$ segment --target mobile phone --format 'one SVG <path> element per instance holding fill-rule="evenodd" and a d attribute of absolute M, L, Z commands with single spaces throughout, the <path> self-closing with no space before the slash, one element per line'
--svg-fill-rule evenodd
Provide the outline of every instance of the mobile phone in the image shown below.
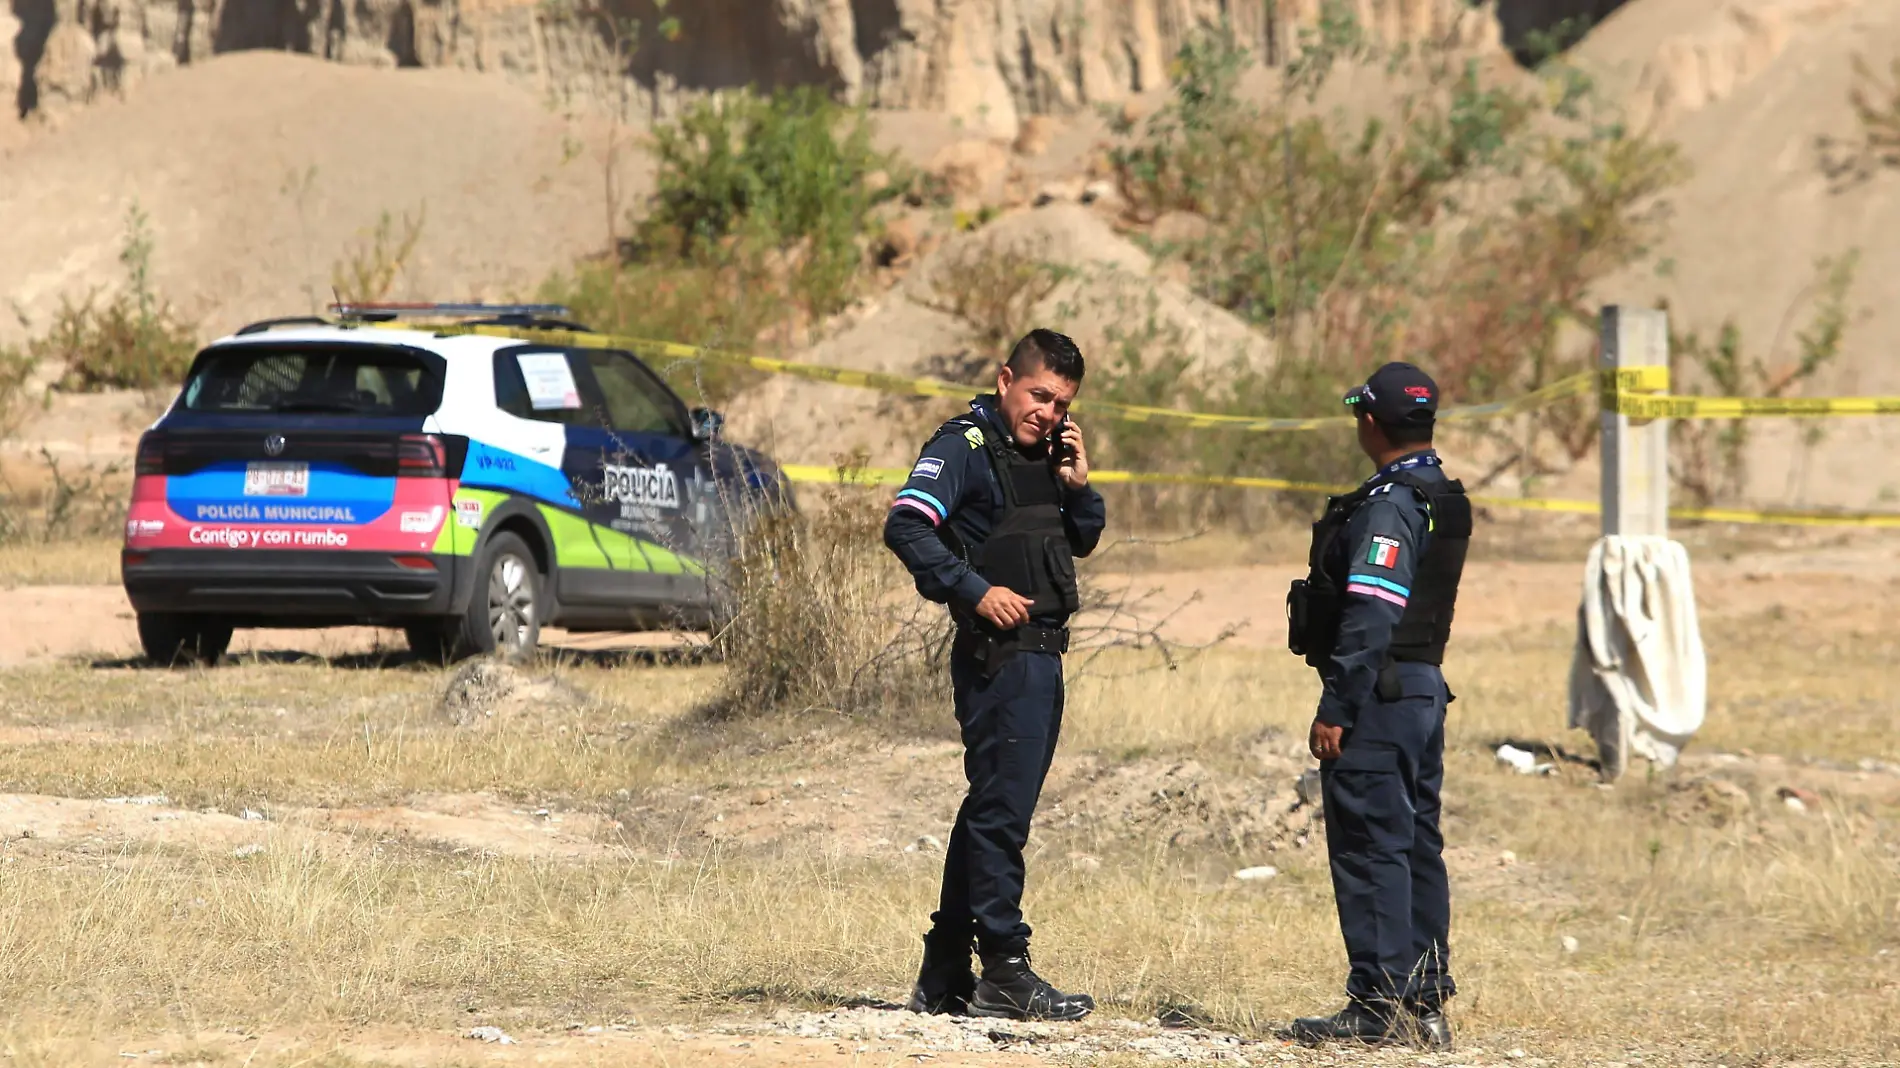
<path fill-rule="evenodd" d="M 1073 448 L 1068 444 L 1063 436 L 1070 425 L 1066 414 L 1058 424 L 1053 433 L 1051 439 L 1053 451 L 1059 463 L 1073 459 L 1075 454 Z"/>

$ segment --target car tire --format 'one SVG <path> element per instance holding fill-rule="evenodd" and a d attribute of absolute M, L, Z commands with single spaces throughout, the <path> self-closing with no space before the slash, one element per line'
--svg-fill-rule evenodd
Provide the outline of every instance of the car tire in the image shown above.
<path fill-rule="evenodd" d="M 213 617 L 168 613 L 138 613 L 137 627 L 142 649 L 149 660 L 163 667 L 186 665 L 215 666 L 227 650 L 234 630 L 230 623 Z"/>
<path fill-rule="evenodd" d="M 474 586 L 467 610 L 459 616 L 406 626 L 405 635 L 412 651 L 422 660 L 443 663 L 486 654 L 510 661 L 529 659 L 537 649 L 543 606 L 543 582 L 532 552 L 518 535 L 501 531 L 490 538 L 476 561 Z"/>

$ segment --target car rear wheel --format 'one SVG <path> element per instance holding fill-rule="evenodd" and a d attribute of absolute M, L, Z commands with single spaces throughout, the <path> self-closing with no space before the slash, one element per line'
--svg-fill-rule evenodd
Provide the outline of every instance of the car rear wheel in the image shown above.
<path fill-rule="evenodd" d="M 148 658 L 159 665 L 168 667 L 183 664 L 215 665 L 227 650 L 234 628 L 230 623 L 213 617 L 166 613 L 140 613 L 137 617 L 137 627 L 142 648 Z"/>
<path fill-rule="evenodd" d="M 533 554 L 517 535 L 503 531 L 490 538 L 476 565 L 476 587 L 462 616 L 412 625 L 404 629 L 410 648 L 422 659 L 443 662 L 479 655 L 494 655 L 506 660 L 520 660 L 532 656 L 537 647 L 542 609 L 542 581 Z"/>

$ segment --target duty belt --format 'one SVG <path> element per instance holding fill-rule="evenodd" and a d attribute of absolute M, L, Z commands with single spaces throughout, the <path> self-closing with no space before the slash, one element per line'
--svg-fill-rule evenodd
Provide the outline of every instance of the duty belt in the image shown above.
<path fill-rule="evenodd" d="M 987 675 L 993 676 L 1008 659 L 1018 652 L 1066 653 L 1069 647 L 1070 633 L 1066 627 L 1049 628 L 1024 625 L 1000 634 L 990 633 L 966 626 L 960 628 L 959 639 L 965 643 L 978 663 L 983 664 Z"/>

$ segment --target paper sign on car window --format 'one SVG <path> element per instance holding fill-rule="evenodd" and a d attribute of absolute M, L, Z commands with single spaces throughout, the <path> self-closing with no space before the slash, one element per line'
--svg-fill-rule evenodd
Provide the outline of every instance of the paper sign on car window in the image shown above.
<path fill-rule="evenodd" d="M 580 403 L 577 386 L 566 356 L 560 353 L 526 353 L 516 356 L 534 410 L 564 409 L 579 409 Z"/>

